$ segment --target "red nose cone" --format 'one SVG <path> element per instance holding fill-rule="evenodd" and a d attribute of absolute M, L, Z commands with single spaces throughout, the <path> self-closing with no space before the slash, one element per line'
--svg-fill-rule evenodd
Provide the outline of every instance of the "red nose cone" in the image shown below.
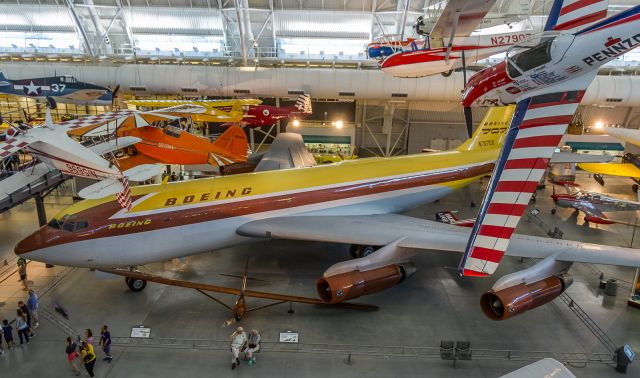
<path fill-rule="evenodd" d="M 498 64 L 480 71 L 471 77 L 465 87 L 462 98 L 462 103 L 464 107 L 469 107 L 473 105 L 476 100 L 491 91 L 512 82 L 506 72 L 506 64 L 504 61 Z"/>
<path fill-rule="evenodd" d="M 58 238 L 55 230 L 47 226 L 44 226 L 19 242 L 14 248 L 14 253 L 17 255 L 21 255 L 37 250 L 44 248 L 50 245 L 54 240 Z"/>

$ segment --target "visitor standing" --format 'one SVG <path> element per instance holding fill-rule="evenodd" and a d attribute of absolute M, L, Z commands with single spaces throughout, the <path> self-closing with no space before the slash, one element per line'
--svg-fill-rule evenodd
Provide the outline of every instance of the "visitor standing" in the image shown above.
<path fill-rule="evenodd" d="M 33 330 L 39 327 L 38 314 L 38 309 L 39 307 L 38 298 L 34 291 L 35 290 L 30 289 L 28 293 L 29 293 L 29 297 L 27 301 L 27 306 L 31 316 L 31 325 Z"/>
<path fill-rule="evenodd" d="M 101 329 L 101 333 L 100 344 L 102 347 L 102 349 L 106 356 L 102 359 L 105 361 L 108 361 L 110 364 L 112 360 L 112 355 L 110 350 L 111 344 L 111 336 L 107 325 L 103 325 Z"/>
<path fill-rule="evenodd" d="M 16 327 L 20 341 L 20 345 L 23 345 L 25 338 L 28 345 L 29 343 L 29 328 L 27 323 L 27 319 L 24 313 L 19 309 L 17 311 L 16 323 Z"/>
<path fill-rule="evenodd" d="M 29 290 L 28 286 L 27 275 L 27 262 L 25 258 L 20 257 L 17 261 L 19 277 L 19 281 L 21 281 L 24 287 L 23 290 L 27 291 Z"/>
<path fill-rule="evenodd" d="M 75 375 L 80 375 L 81 371 L 76 365 L 75 361 L 78 356 L 77 348 L 78 348 L 76 343 L 71 337 L 67 337 L 66 340 L 67 343 L 66 348 L 67 359 L 71 368 Z"/>

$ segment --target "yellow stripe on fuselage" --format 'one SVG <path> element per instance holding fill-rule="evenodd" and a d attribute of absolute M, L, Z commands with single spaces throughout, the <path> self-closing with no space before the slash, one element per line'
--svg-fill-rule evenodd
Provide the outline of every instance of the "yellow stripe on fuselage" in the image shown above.
<path fill-rule="evenodd" d="M 152 193 L 156 194 L 132 207 L 131 214 L 179 205 L 200 204 L 251 196 L 267 196 L 271 194 L 293 192 L 357 182 L 365 182 L 397 176 L 405 176 L 420 172 L 454 170 L 463 167 L 492 161 L 497 158 L 498 149 L 483 151 L 451 151 L 436 153 L 411 155 L 387 158 L 366 158 L 313 167 L 251 173 L 164 184 L 131 187 L 132 196 L 142 196 Z M 115 200 L 114 195 L 99 199 L 83 200 L 64 210 L 55 217 L 59 218 L 66 214 L 71 215 L 107 202 Z M 469 183 L 475 178 L 438 183 L 456 190 Z M 174 204 L 171 199 L 176 199 Z"/>

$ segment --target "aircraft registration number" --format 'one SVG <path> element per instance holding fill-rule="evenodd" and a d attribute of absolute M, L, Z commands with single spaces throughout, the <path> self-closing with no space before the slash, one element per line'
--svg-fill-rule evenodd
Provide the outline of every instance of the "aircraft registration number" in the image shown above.
<path fill-rule="evenodd" d="M 515 44 L 516 43 L 524 40 L 530 36 L 530 32 L 525 34 L 520 34 L 506 35 L 496 36 L 491 38 L 491 44 L 494 45 Z"/>
<path fill-rule="evenodd" d="M 99 178 L 94 171 L 88 168 L 71 164 L 69 163 L 65 163 L 66 168 L 66 173 L 72 174 L 72 175 L 85 177 L 97 179 Z"/>

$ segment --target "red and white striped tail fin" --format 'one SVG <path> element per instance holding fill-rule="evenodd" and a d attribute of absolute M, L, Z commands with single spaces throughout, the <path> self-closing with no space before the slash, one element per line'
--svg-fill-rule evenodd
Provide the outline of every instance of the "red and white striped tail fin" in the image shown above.
<path fill-rule="evenodd" d="M 131 210 L 132 206 L 132 202 L 130 186 L 127 178 L 123 176 L 123 177 L 119 179 L 123 186 L 122 192 L 116 194 L 116 198 L 121 207 L 129 211 Z"/>
<path fill-rule="evenodd" d="M 502 150 L 485 196 L 464 255 L 459 266 L 460 275 L 483 276 L 491 275 L 497 268 L 508 246 L 509 241 L 542 177 L 549 161 L 567 128 L 585 91 L 571 91 L 546 94 L 522 100 L 518 104 Z"/>
<path fill-rule="evenodd" d="M 557 30 L 569 30 L 598 21 L 607 17 L 607 12 L 609 0 L 557 0 L 553 3 L 544 31 Z"/>

